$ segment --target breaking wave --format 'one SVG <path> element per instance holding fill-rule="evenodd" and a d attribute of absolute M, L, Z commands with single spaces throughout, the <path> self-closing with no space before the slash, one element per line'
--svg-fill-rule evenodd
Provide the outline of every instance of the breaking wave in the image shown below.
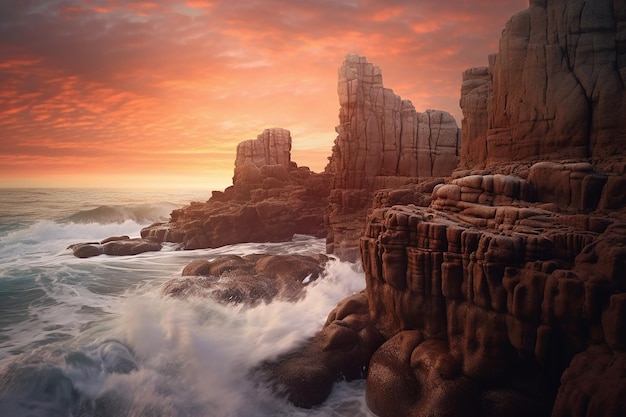
<path fill-rule="evenodd" d="M 160 221 L 167 221 L 172 210 L 180 206 L 172 203 L 162 202 L 164 203 L 152 204 L 118 205 L 103 205 L 92 209 L 79 211 L 71 215 L 64 219 L 65 222 L 84 224 L 92 223 L 105 224 L 120 224 L 130 220 L 140 224 L 145 224 Z"/>

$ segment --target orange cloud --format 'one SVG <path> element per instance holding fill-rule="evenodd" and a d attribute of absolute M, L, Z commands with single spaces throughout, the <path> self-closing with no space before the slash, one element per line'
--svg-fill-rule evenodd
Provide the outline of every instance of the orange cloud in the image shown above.
<path fill-rule="evenodd" d="M 185 2 L 185 6 L 192 8 L 202 9 L 206 8 L 210 8 L 214 6 L 214 3 L 206 0 L 192 0 Z"/>
<path fill-rule="evenodd" d="M 37 8 L 5 6 L 0 17 L 0 128 L 0 184 L 84 183 L 90 180 L 101 186 L 134 183 L 149 184 L 152 177 L 166 184 L 178 181 L 208 187 L 230 184 L 236 143 L 254 137 L 268 127 L 281 127 L 291 130 L 294 142 L 292 156 L 297 163 L 322 171 L 336 134 L 338 104 L 336 92 L 337 69 L 347 53 L 360 53 L 382 68 L 385 85 L 414 103 L 417 109 L 440 108 L 450 111 L 461 123 L 458 102 L 461 72 L 467 67 L 486 64 L 486 55 L 495 49 L 500 32 L 509 15 L 527 6 L 527 0 L 504 0 L 495 4 L 482 0 L 468 4 L 460 0 L 446 2 L 397 0 L 390 2 L 361 2 L 357 8 L 349 2 L 320 2 L 277 0 L 208 1 L 204 0 L 133 1 L 129 0 L 86 1 L 66 0 L 61 5 L 49 1 Z M 62 22 L 54 16 L 70 16 Z"/>

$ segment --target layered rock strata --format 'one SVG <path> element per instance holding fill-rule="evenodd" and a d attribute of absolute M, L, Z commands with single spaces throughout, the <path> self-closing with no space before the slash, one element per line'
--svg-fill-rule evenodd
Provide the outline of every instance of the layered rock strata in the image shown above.
<path fill-rule="evenodd" d="M 556 213 L 554 201 L 532 203 L 541 184 L 511 175 L 469 175 L 435 187 L 430 208 L 409 205 L 373 210 L 361 246 L 371 319 L 388 341 L 373 355 L 367 385 L 368 405 L 380 417 L 402 414 L 407 416 L 440 415 L 550 415 L 556 398 L 553 415 L 610 415 L 613 410 L 626 410 L 626 378 L 616 376 L 616 371 L 626 358 L 624 335 L 620 328 L 626 320 L 622 306 L 626 289 L 626 223 L 623 211 L 593 214 Z M 611 385 L 600 390 L 582 380 L 597 381 L 603 371 L 612 373 Z M 605 201 L 612 189 L 595 185 L 595 202 Z M 582 197 L 577 204 L 589 202 Z"/>
<path fill-rule="evenodd" d="M 474 68 L 464 72 L 461 105 L 466 121 L 462 123 L 463 133 L 462 166 L 471 168 L 516 160 L 545 160 L 569 158 L 588 159 L 601 171 L 623 173 L 626 165 L 623 150 L 626 145 L 626 98 L 624 86 L 626 78 L 626 8 L 623 3 L 611 0 L 585 1 L 532 1 L 529 8 L 511 18 L 503 32 L 498 53 L 490 58 L 488 67 Z"/>
<path fill-rule="evenodd" d="M 362 232 L 367 207 L 375 190 L 416 182 L 421 178 L 446 177 L 457 167 L 460 136 L 456 121 L 449 113 L 436 110 L 428 110 L 422 113 L 417 112 L 410 100 L 404 100 L 391 90 L 383 86 L 381 70 L 370 63 L 363 57 L 356 55 L 348 55 L 339 70 L 338 91 L 340 105 L 338 133 L 326 171 L 333 175 L 333 183 L 327 220 L 329 227 L 328 252 L 336 254 L 345 259 L 355 260 L 358 256 L 358 237 Z"/>
<path fill-rule="evenodd" d="M 613 361 L 623 361 L 626 356 L 623 343 L 621 305 L 626 289 L 626 226 L 623 210 L 611 213 L 577 214 L 557 213 L 554 201 L 530 203 L 544 184 L 506 175 L 469 175 L 435 187 L 430 208 L 409 205 L 373 210 L 361 246 L 371 318 L 388 340 L 372 359 L 367 388 L 368 404 L 378 416 L 405 415 L 427 415 L 430 411 L 454 416 L 463 409 L 467 415 L 500 415 L 504 412 L 516 415 L 549 415 L 558 389 L 559 393 L 555 415 L 569 415 L 573 407 L 584 416 L 587 410 L 611 410 L 625 406 L 626 382 L 616 377 L 616 383 L 601 392 L 590 383 L 581 385 L 581 380 L 597 381 Z M 591 209 L 610 198 L 611 189 L 594 184 L 594 205 L 582 196 L 574 203 Z M 571 404 L 572 400 L 584 394 L 591 404 L 602 404 L 607 397 L 614 401 L 607 405 Z M 594 366 L 590 351 L 602 351 L 605 365 Z M 569 370 L 568 365 L 572 359 L 583 363 Z M 570 188 L 569 194 L 586 195 Z M 567 171 L 567 163 L 559 168 Z"/>
<path fill-rule="evenodd" d="M 250 139 L 239 143 L 236 150 L 236 154 L 235 165 L 236 169 L 247 164 L 252 164 L 258 167 L 267 166 L 280 165 L 290 170 L 291 162 L 291 136 L 288 130 L 280 128 L 274 128 L 272 129 L 265 129 L 264 132 L 257 136 L 256 140 Z"/>
<path fill-rule="evenodd" d="M 295 233 L 321 237 L 325 236 L 324 213 L 330 188 L 328 175 L 312 173 L 307 167 L 299 167 L 290 159 L 291 137 L 287 130 L 277 128 L 266 130 L 255 140 L 243 141 L 237 148 L 233 185 L 222 192 L 215 192 L 207 202 L 194 202 L 171 213 L 169 222 L 154 224 L 140 231 L 142 237 L 153 241 L 177 243 L 183 249 L 212 248 L 230 244 L 248 242 L 290 241 Z"/>

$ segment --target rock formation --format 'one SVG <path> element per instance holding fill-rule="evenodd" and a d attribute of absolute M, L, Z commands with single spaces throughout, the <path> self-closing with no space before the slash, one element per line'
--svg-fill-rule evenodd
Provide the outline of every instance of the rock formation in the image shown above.
<path fill-rule="evenodd" d="M 183 269 L 181 278 L 172 279 L 162 285 L 162 294 L 178 298 L 197 297 L 210 297 L 224 303 L 253 306 L 261 302 L 270 302 L 276 299 L 294 301 L 300 298 L 307 285 L 322 276 L 328 258 L 324 255 L 308 256 L 294 254 L 284 255 L 253 254 L 242 257 L 234 255 L 221 256 L 210 261 L 202 259 L 194 260 Z"/>
<path fill-rule="evenodd" d="M 290 156 L 291 148 L 291 136 L 289 130 L 278 128 L 267 129 L 254 140 L 250 139 L 239 143 L 237 147 L 236 154 L 235 167 L 241 167 L 247 164 L 252 164 L 258 167 L 280 165 L 284 167 L 288 170 L 291 168 L 291 160 Z"/>
<path fill-rule="evenodd" d="M 194 202 L 171 213 L 169 222 L 154 224 L 142 230 L 141 234 L 143 238 L 159 242 L 171 242 L 179 244 L 182 249 L 212 248 L 230 244 L 248 242 L 290 241 L 294 234 L 306 234 L 320 237 L 325 236 L 324 213 L 330 188 L 328 175 L 312 173 L 307 167 L 299 167 L 290 159 L 291 137 L 288 130 L 276 128 L 266 130 L 255 140 L 248 140 L 240 143 L 237 148 L 233 185 L 222 192 L 214 192 L 210 200 L 206 202 Z"/>
<path fill-rule="evenodd" d="M 373 209 L 359 247 L 366 276 L 370 319 L 387 340 L 372 356 L 366 390 L 369 407 L 379 416 L 500 416 L 504 415 L 603 416 L 623 415 L 626 411 L 626 345 L 623 327 L 626 322 L 626 176 L 624 172 L 626 132 L 624 77 L 626 73 L 626 6 L 611 0 L 593 1 L 532 1 L 529 9 L 512 17 L 503 33 L 498 54 L 489 57 L 490 66 L 470 69 L 463 74 L 461 105 L 464 117 L 460 168 L 445 183 L 434 186 L 429 207 L 411 204 Z"/>
<path fill-rule="evenodd" d="M 300 407 L 309 408 L 322 402 L 329 396 L 336 381 L 362 379 L 367 373 L 369 359 L 384 340 L 369 319 L 367 298 L 361 292 L 343 300 L 330 313 L 321 331 L 303 347 L 262 365 L 256 373 L 269 382 L 275 389 L 296 405 Z"/>
<path fill-rule="evenodd" d="M 403 102 L 382 88 L 379 71 L 358 57 L 348 57 L 340 72 L 341 123 L 329 168 L 334 177 L 329 223 L 331 227 L 330 248 L 337 245 L 337 234 L 356 233 L 357 222 L 342 231 L 340 222 L 370 205 L 371 191 L 381 184 L 392 189 L 376 192 L 359 249 L 366 278 L 367 320 L 385 340 L 372 356 L 367 373 L 366 394 L 369 407 L 377 416 L 614 416 L 626 414 L 626 179 L 625 167 L 626 123 L 626 5 L 618 1 L 538 0 L 508 22 L 501 39 L 499 53 L 489 56 L 489 66 L 464 71 L 461 93 L 463 141 L 459 168 L 448 178 L 418 183 L 409 177 L 422 177 L 420 157 L 411 157 L 417 170 L 401 171 L 407 164 L 386 126 L 402 126 Z M 392 179 L 394 165 L 401 177 Z M 449 176 L 431 170 L 430 176 Z"/>
<path fill-rule="evenodd" d="M 87 258 L 97 256 L 103 254 L 114 256 L 129 256 L 151 251 L 160 251 L 162 247 L 161 243 L 145 239 L 140 239 L 136 238 L 132 239 L 128 236 L 114 236 L 105 239 L 99 242 L 89 242 L 73 244 L 67 248 L 73 251 L 73 255 L 79 258 Z"/>
<path fill-rule="evenodd" d="M 339 70 L 338 90 L 340 106 L 338 133 L 326 171 L 334 175 L 328 217 L 329 233 L 328 238 L 328 252 L 336 254 L 345 259 L 355 260 L 358 256 L 358 238 L 363 230 L 363 220 L 373 192 L 379 189 L 394 188 L 404 184 L 417 182 L 421 178 L 446 177 L 457 167 L 460 136 L 456 121 L 449 113 L 433 110 L 417 113 L 411 101 L 402 99 L 391 90 L 383 86 L 381 69 L 370 64 L 363 56 L 348 55 Z"/>
<path fill-rule="evenodd" d="M 608 358 L 624 360 L 616 330 L 626 319 L 619 304 L 626 287 L 623 277 L 626 270 L 626 223 L 620 215 L 556 213 L 554 203 L 532 202 L 536 186 L 533 182 L 514 176 L 485 174 L 465 176 L 434 188 L 431 207 L 401 206 L 373 210 L 361 243 L 363 265 L 366 273 L 370 318 L 388 340 L 373 357 L 367 387 L 369 405 L 378 416 L 397 415 L 398 403 L 406 410 L 404 415 L 458 415 L 459 406 L 468 415 L 549 415 L 561 375 L 571 360 L 578 357 L 590 349 L 608 350 Z M 571 379 L 577 383 L 583 378 L 594 377 L 581 363 Z M 585 388 L 563 385 L 562 390 L 572 398 Z M 625 399 L 626 383 L 625 379 L 612 385 Z M 408 379 L 409 385 L 389 398 L 386 394 Z M 610 189 L 600 187 L 600 201 Z M 610 407 L 626 405 L 621 402 Z"/>
<path fill-rule="evenodd" d="M 611 0 L 587 1 L 556 1 L 532 0 L 529 8 L 513 17 L 507 24 L 501 39 L 498 54 L 490 57 L 489 67 L 474 68 L 463 73 L 461 105 L 465 120 L 462 124 L 463 131 L 462 166 L 469 168 L 508 162 L 512 159 L 521 160 L 545 160 L 571 158 L 587 158 L 600 170 L 623 174 L 626 165 L 623 150 L 626 145 L 626 98 L 624 87 L 626 76 L 626 7 L 620 2 Z"/>

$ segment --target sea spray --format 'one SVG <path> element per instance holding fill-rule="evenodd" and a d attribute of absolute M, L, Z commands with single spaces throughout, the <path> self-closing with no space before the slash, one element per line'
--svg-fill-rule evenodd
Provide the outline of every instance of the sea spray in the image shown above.
<path fill-rule="evenodd" d="M 250 377 L 250 370 L 259 364 L 299 345 L 320 329 L 328 313 L 340 299 L 363 288 L 363 276 L 355 265 L 330 260 L 325 277 L 308 286 L 306 296 L 297 303 L 279 301 L 250 308 L 219 304 L 209 299 L 193 299 L 181 300 L 160 296 L 156 289 L 136 295 L 128 294 L 120 307 L 120 315 L 112 321 L 107 320 L 80 335 L 74 343 L 83 347 L 76 350 L 69 348 L 64 360 L 48 361 L 48 367 L 33 372 L 39 382 L 43 376 L 53 386 L 67 387 L 56 391 L 48 403 L 39 397 L 40 412 L 47 413 L 60 407 L 80 410 L 87 415 L 179 416 L 188 415 L 232 416 L 313 414 L 319 411 L 298 410 L 270 393 Z M 47 389 L 34 382 L 25 389 L 33 396 L 33 389 Z M 111 363 L 123 363 L 121 367 L 107 366 L 107 360 Z M 108 357 L 102 355 L 104 345 L 110 352 Z M 94 342 L 99 336 L 107 339 Z M 58 398 L 67 394 L 67 399 Z"/>
<path fill-rule="evenodd" d="M 164 200 L 185 203 L 194 199 L 185 194 L 106 192 L 75 190 L 2 190 L 0 202 L 0 416 L 152 416 L 156 417 L 199 416 L 368 416 L 363 397 L 363 381 L 337 383 L 329 399 L 322 405 L 311 410 L 302 410 L 277 397 L 251 376 L 252 369 L 303 342 L 321 328 L 327 315 L 339 300 L 362 289 L 365 281 L 357 265 L 330 260 L 324 277 L 308 285 L 306 296 L 296 303 L 279 301 L 248 308 L 218 304 L 209 299 L 178 300 L 161 295 L 160 284 L 179 276 L 185 264 L 197 259 L 209 259 L 228 254 L 243 256 L 251 253 L 311 255 L 325 252 L 325 240 L 296 235 L 292 241 L 279 243 L 249 243 L 202 250 L 177 251 L 174 245 L 165 245 L 161 251 L 129 257 L 100 256 L 88 259 L 77 259 L 65 248 L 71 243 L 100 240 L 113 235 L 137 236 L 143 224 L 128 217 L 121 223 L 92 222 L 78 223 L 67 220 L 74 214 L 106 206 L 130 206 L 126 215 L 132 217 L 133 209 L 144 204 L 159 207 Z"/>

